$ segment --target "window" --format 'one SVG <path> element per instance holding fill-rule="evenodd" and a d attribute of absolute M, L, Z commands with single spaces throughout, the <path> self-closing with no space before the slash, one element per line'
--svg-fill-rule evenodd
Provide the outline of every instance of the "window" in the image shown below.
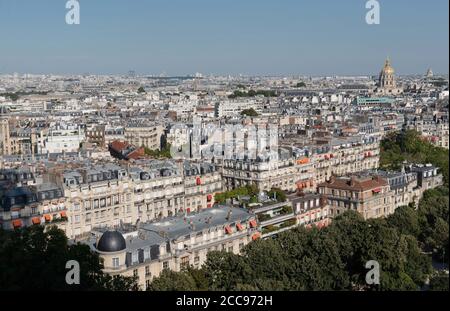
<path fill-rule="evenodd" d="M 138 252 L 136 251 L 135 250 L 132 254 L 132 262 L 134 263 L 138 262 Z"/>
<path fill-rule="evenodd" d="M 186 268 L 189 266 L 189 256 L 186 256 L 181 258 L 181 262 L 180 267 L 181 269 Z"/>
<path fill-rule="evenodd" d="M 151 281 L 150 280 L 146 280 L 145 285 L 146 283 L 146 288 L 147 290 L 150 286 Z"/>
<path fill-rule="evenodd" d="M 145 248 L 144 251 L 144 260 L 149 259 L 150 257 L 150 248 Z"/>
<path fill-rule="evenodd" d="M 150 267 L 151 266 L 145 266 L 145 276 L 147 277 L 151 276 Z"/>
<path fill-rule="evenodd" d="M 118 268 L 119 266 L 119 258 L 117 257 L 113 258 L 112 257 L 112 262 L 113 268 Z"/>
<path fill-rule="evenodd" d="M 169 269 L 169 262 L 168 261 L 164 261 L 163 264 L 163 269 Z"/>
<path fill-rule="evenodd" d="M 134 269 L 133 271 L 133 275 L 134 277 L 138 277 L 138 269 Z"/>

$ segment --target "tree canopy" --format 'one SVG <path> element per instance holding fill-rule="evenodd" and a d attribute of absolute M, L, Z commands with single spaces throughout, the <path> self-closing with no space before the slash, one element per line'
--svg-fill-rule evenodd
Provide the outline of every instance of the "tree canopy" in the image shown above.
<path fill-rule="evenodd" d="M 158 158 L 156 159 L 165 158 L 169 159 L 172 158 L 171 151 L 171 145 L 167 143 L 161 150 L 153 150 L 147 147 L 144 147 L 144 151 L 145 155 L 147 155 L 153 158 Z"/>
<path fill-rule="evenodd" d="M 241 113 L 241 115 L 245 116 L 256 117 L 259 115 L 253 108 L 248 108 L 250 109 L 244 109 Z"/>
<path fill-rule="evenodd" d="M 381 143 L 380 167 L 384 168 L 396 170 L 400 169 L 404 161 L 411 163 L 430 163 L 440 168 L 446 184 L 448 184 L 449 178 L 449 168 L 448 164 L 449 155 L 449 151 L 443 148 L 435 146 L 421 137 L 419 133 L 413 130 L 407 130 L 409 131 L 390 133 Z"/>
<path fill-rule="evenodd" d="M 33 226 L 13 231 L 7 231 L 0 229 L 0 290 L 115 290 L 119 291 L 130 290 L 138 290 L 138 286 L 136 281 L 133 277 L 111 276 L 102 272 L 102 264 L 97 254 L 93 253 L 87 245 L 79 244 L 69 244 L 68 240 L 63 231 L 54 227 L 50 227 L 45 230 L 43 226 Z M 80 285 L 70 285 L 66 283 L 66 273 L 70 270 L 66 268 L 66 263 L 71 260 L 76 260 L 80 265 Z"/>
<path fill-rule="evenodd" d="M 232 93 L 234 94 L 229 95 L 228 98 L 233 99 L 243 97 L 250 97 L 261 96 L 259 95 L 266 97 L 275 97 L 277 96 L 276 91 L 270 90 L 253 90 L 245 91 L 237 90 Z"/>

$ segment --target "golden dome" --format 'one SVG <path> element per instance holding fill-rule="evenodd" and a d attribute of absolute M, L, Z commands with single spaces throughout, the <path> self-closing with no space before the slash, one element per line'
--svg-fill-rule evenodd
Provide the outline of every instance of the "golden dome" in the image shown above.
<path fill-rule="evenodd" d="M 382 70 L 382 75 L 383 73 L 386 74 L 393 75 L 395 71 L 394 70 L 391 65 L 390 62 L 390 61 L 388 57 L 385 62 L 384 67 Z"/>

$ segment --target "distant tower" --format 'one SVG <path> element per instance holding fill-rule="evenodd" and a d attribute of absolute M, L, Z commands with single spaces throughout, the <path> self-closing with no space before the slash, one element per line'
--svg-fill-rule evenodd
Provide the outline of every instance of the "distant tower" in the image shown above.
<path fill-rule="evenodd" d="M 426 76 L 426 78 L 433 78 L 433 72 L 431 68 L 430 67 L 427 71 Z"/>
<path fill-rule="evenodd" d="M 396 83 L 394 74 L 395 72 L 392 66 L 389 58 L 387 58 L 385 62 L 384 66 L 379 75 L 378 88 L 376 89 L 376 93 L 382 95 L 397 95 L 403 92 L 403 88 L 398 88 Z"/>
<path fill-rule="evenodd" d="M 10 155 L 11 153 L 11 147 L 9 125 L 9 111 L 6 107 L 2 106 L 0 108 L 0 155 Z"/>
<path fill-rule="evenodd" d="M 381 72 L 380 71 L 379 82 L 379 87 L 383 89 L 387 89 L 387 90 L 396 88 L 396 84 L 394 76 L 395 71 L 391 65 L 389 58 L 387 58 L 385 62 L 384 66 Z"/>

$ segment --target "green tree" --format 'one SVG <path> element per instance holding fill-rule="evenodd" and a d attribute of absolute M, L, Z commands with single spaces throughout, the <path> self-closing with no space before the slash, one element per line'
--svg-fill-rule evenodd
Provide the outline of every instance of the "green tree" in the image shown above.
<path fill-rule="evenodd" d="M 433 291 L 449 291 L 449 275 L 445 273 L 438 273 L 430 279 L 430 290 Z"/>
<path fill-rule="evenodd" d="M 403 132 L 397 132 L 389 134 L 381 143 L 380 166 L 384 168 L 397 170 L 401 168 L 403 162 L 406 161 L 410 163 L 431 163 L 441 169 L 446 184 L 448 184 L 449 172 L 448 160 L 449 156 L 449 151 L 443 148 L 437 147 L 423 139 L 418 132 L 412 130 L 408 130 Z"/>
<path fill-rule="evenodd" d="M 287 197 L 285 192 L 282 190 L 278 188 L 272 188 L 268 193 L 269 197 L 274 198 L 276 198 L 277 202 L 285 202 L 287 201 Z"/>
<path fill-rule="evenodd" d="M 143 146 L 144 148 L 144 153 L 150 157 L 159 159 L 164 158 L 168 159 L 172 158 L 171 151 L 171 145 L 167 143 L 161 150 L 153 150 L 147 147 Z"/>
<path fill-rule="evenodd" d="M 48 227 L 45 231 L 43 226 L 34 226 L 12 231 L 0 230 L 0 278 L 0 289 L 5 290 L 138 290 L 136 279 L 120 276 L 112 277 L 101 272 L 103 267 L 97 254 L 92 252 L 88 246 L 83 244 L 69 244 L 63 231 L 55 227 Z M 68 285 L 65 280 L 66 274 L 66 263 L 70 260 L 76 260 L 80 265 L 80 285 Z"/>
<path fill-rule="evenodd" d="M 248 108 L 250 109 L 244 109 L 241 113 L 241 115 L 246 116 L 253 117 L 257 117 L 259 114 L 252 108 Z"/>
<path fill-rule="evenodd" d="M 175 272 L 166 268 L 160 275 L 160 276 L 154 279 L 153 280 L 147 290 L 152 291 L 194 291 L 198 289 L 196 281 L 193 277 L 190 272 L 186 270 L 179 272 Z"/>
<path fill-rule="evenodd" d="M 411 207 L 407 206 L 403 206 L 396 209 L 395 213 L 388 217 L 387 221 L 389 225 L 396 228 L 401 234 L 409 234 L 417 238 L 421 230 L 417 211 L 416 211 Z"/>
<path fill-rule="evenodd" d="M 246 284 L 250 279 L 252 268 L 241 256 L 229 252 L 221 251 L 214 251 L 209 253 L 208 253 L 206 261 L 203 268 L 204 269 L 205 277 L 209 280 L 210 286 L 210 290 L 235 290 L 238 284 Z"/>

